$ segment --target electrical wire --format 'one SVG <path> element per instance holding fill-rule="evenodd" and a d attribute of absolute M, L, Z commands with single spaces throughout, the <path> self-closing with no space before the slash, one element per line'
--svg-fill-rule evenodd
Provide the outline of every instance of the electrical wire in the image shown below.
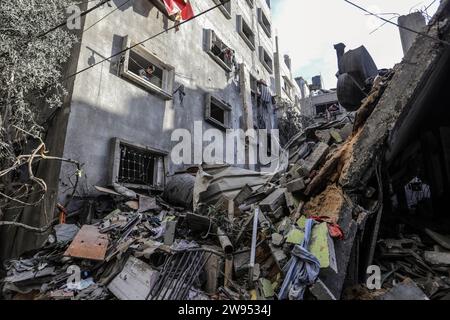
<path fill-rule="evenodd" d="M 76 5 L 79 5 L 86 4 L 91 2 L 100 1 L 98 0 L 86 0 L 88 1 L 83 1 L 75 3 L 72 4 Z"/>
<path fill-rule="evenodd" d="M 437 0 L 433 0 L 425 9 L 426 12 L 433 4 L 437 2 Z"/>
<path fill-rule="evenodd" d="M 165 33 L 174 29 L 178 29 L 181 26 L 206 14 L 210 12 L 231 1 L 232 0 L 224 0 L 218 4 L 196 15 L 169 28 L 165 29 L 158 33 L 143 40 L 112 55 L 89 66 L 70 75 L 66 77 L 63 81 L 65 81 L 82 73 L 106 61 L 108 61 L 112 58 L 116 57 L 136 47 L 143 44 L 148 41 L 152 40 Z"/>
<path fill-rule="evenodd" d="M 384 21 L 385 22 L 395 26 L 399 28 L 401 28 L 411 32 L 433 40 L 446 45 L 450 47 L 450 42 L 437 38 L 436 38 L 425 33 L 419 32 L 405 26 L 401 26 L 396 23 L 395 23 L 376 14 L 348 0 L 344 0 L 344 1 L 361 10 Z"/>
<path fill-rule="evenodd" d="M 92 7 L 93 8 L 88 9 L 80 14 L 79 16 L 70 19 L 71 20 L 80 18 L 86 15 L 99 8 L 105 4 L 111 1 L 112 0 L 103 0 L 103 1 Z M 69 21 L 69 19 L 67 19 L 65 21 L 52 28 L 45 32 L 37 36 L 37 38 L 39 38 L 43 37 L 48 34 L 62 27 L 66 26 Z"/>
<path fill-rule="evenodd" d="M 94 23 L 82 31 L 85 32 L 86 32 L 93 27 L 103 20 L 107 18 L 109 15 L 113 14 L 113 13 L 121 8 L 130 2 L 132 0 L 126 0 L 126 1 L 111 11 Z"/>

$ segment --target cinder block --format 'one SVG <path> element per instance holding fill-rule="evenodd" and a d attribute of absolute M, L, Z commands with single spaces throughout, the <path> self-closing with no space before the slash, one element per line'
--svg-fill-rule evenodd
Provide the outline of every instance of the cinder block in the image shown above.
<path fill-rule="evenodd" d="M 305 159 L 300 161 L 300 168 L 298 172 L 299 174 L 303 176 L 308 177 L 311 175 L 312 171 L 316 169 L 325 158 L 327 155 L 329 151 L 329 147 L 327 144 L 323 143 L 319 143 L 316 147 L 314 151 Z"/>
<path fill-rule="evenodd" d="M 275 212 L 277 209 L 285 204 L 285 193 L 286 189 L 284 188 L 281 188 L 277 189 L 267 197 L 260 203 L 260 209 L 264 212 Z"/>
<path fill-rule="evenodd" d="M 300 178 L 287 183 L 287 190 L 292 193 L 301 191 L 305 189 L 306 188 L 305 183 L 303 178 Z"/>

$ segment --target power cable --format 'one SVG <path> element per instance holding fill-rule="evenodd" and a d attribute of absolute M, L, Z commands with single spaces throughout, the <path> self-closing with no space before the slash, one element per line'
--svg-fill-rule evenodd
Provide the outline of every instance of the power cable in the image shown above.
<path fill-rule="evenodd" d="M 103 0 L 103 1 L 92 7 L 93 8 L 88 9 L 80 14 L 78 17 L 74 18 L 71 19 L 71 20 L 80 18 L 86 15 L 102 6 L 107 3 L 111 1 L 112 0 Z M 66 20 L 58 25 L 39 35 L 38 34 L 37 38 L 45 37 L 44 36 L 60 28 L 66 26 L 69 21 L 69 19 L 66 19 Z"/>
<path fill-rule="evenodd" d="M 401 26 L 397 24 L 374 13 L 373 13 L 366 9 L 348 0 L 344 0 L 344 1 L 361 10 L 367 13 L 380 19 L 385 22 L 411 32 L 433 40 L 439 42 L 448 46 L 450 46 L 450 42 L 437 38 L 436 38 L 425 33 L 419 32 L 405 26 Z"/>
<path fill-rule="evenodd" d="M 426 12 L 433 4 L 437 2 L 437 0 L 433 0 L 425 9 Z"/>
<path fill-rule="evenodd" d="M 105 19 L 110 15 L 114 13 L 114 12 L 118 10 L 130 2 L 132 0 L 128 0 L 126 1 L 111 11 L 94 23 L 82 31 L 84 32 L 88 31 L 90 29 L 100 22 Z"/>
<path fill-rule="evenodd" d="M 83 1 L 75 3 L 72 4 L 76 5 L 79 5 L 86 4 L 91 2 L 100 1 L 98 0 L 86 0 L 88 1 Z"/>
<path fill-rule="evenodd" d="M 174 29 L 178 29 L 181 26 L 206 14 L 210 12 L 231 1 L 232 0 L 223 0 L 218 4 L 196 15 L 169 28 L 165 29 L 160 32 L 141 41 L 116 53 L 85 68 L 70 75 L 66 77 L 63 81 L 65 81 L 86 71 L 106 61 L 108 61 L 112 58 L 116 57 L 136 47 L 143 44 L 148 41 L 152 40 L 165 33 Z"/>

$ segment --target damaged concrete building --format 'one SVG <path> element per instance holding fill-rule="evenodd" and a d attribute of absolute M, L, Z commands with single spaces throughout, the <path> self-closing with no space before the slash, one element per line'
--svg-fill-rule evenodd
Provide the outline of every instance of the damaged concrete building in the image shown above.
<path fill-rule="evenodd" d="M 84 69 L 133 45 L 133 49 L 112 58 L 108 61 L 70 79 L 68 87 L 69 94 L 62 109 L 52 117 L 46 143 L 54 155 L 76 160 L 84 164 L 83 173 L 86 180 L 84 194 L 97 193 L 93 186 L 118 184 L 162 192 L 166 176 L 186 169 L 184 165 L 174 164 L 169 153 L 178 142 L 170 139 L 174 130 L 184 129 L 193 134 L 195 128 L 200 130 L 217 129 L 224 133 L 229 129 L 275 129 L 277 121 L 272 97 L 276 95 L 280 70 L 275 70 L 274 55 L 274 39 L 269 0 L 234 1 L 198 0 L 192 3 L 194 12 L 199 13 L 217 5 L 218 9 L 164 35 L 137 45 L 139 41 L 172 27 L 177 23 L 173 16 L 168 16 L 163 0 L 138 0 L 122 5 L 117 1 L 84 17 L 78 35 L 82 41 L 74 50 L 66 69 L 68 75 Z M 47 217 L 33 215 L 30 221 L 24 221 L 32 225 L 40 225 L 52 218 L 56 203 L 65 203 L 72 194 L 74 177 L 72 164 L 51 163 L 39 169 L 41 175 L 48 184 Z M 9 256 L 12 250 L 17 254 L 25 235 L 17 235 L 16 248 L 7 248 L 3 256 Z M 24 248 L 34 247 L 35 241 L 28 238 Z M 88 10 L 94 3 L 82 3 L 82 10 Z M 261 89 L 265 92 L 265 101 L 261 100 Z M 150 67 L 152 74 L 148 77 L 145 71 Z M 193 155 L 191 163 L 199 164 Z"/>
<path fill-rule="evenodd" d="M 311 122 L 319 123 L 325 121 L 340 120 L 346 116 L 347 114 L 346 110 L 340 105 L 337 95 L 336 89 L 332 89 L 328 90 L 324 88 L 322 77 L 321 75 L 313 77 L 311 85 L 302 77 L 294 78 L 300 89 L 300 99 L 299 103 L 302 115 L 310 119 Z"/>
<path fill-rule="evenodd" d="M 356 116 L 313 125 L 294 134 L 283 146 L 280 165 L 275 173 L 260 173 L 240 167 L 209 165 L 178 169 L 174 186 L 163 194 L 129 185 L 112 187 L 109 180 L 100 176 L 105 174 L 104 166 L 98 165 L 94 181 L 98 193 L 84 199 L 88 213 L 81 218 L 62 212 L 68 220 L 54 226 L 44 246 L 5 263 L 5 277 L 2 281 L 2 294 L 7 298 L 99 300 L 104 299 L 137 300 L 259 300 L 412 299 L 448 299 L 450 295 L 450 240 L 450 222 L 446 208 L 450 187 L 448 98 L 450 51 L 450 0 L 444 0 L 428 25 L 417 37 L 401 63 L 390 70 L 380 70 L 368 83 L 366 95 L 354 109 Z M 95 156 L 96 148 L 104 148 L 101 156 L 105 160 L 110 136 L 101 136 L 102 128 L 90 127 L 82 130 L 92 130 L 103 138 L 103 146 L 95 139 L 89 153 Z M 125 81 L 105 69 L 105 74 L 93 72 L 88 78 L 78 82 L 79 86 L 95 80 Z M 149 151 L 164 150 L 161 140 L 145 136 L 134 126 L 136 136 L 156 144 Z M 80 282 L 67 282 L 69 268 L 88 274 Z M 372 287 L 367 284 L 368 271 L 380 272 L 379 283 Z M 189 80 L 184 84 L 185 102 L 200 98 L 190 91 Z M 243 98 L 231 87 L 222 98 L 238 101 Z M 166 108 L 183 110 L 176 93 Z M 65 138 L 77 142 L 75 125 L 69 126 L 74 131 Z M 216 67 L 217 59 L 208 60 L 204 57 L 209 69 Z M 242 1 L 239 6 L 254 4 L 257 8 L 259 1 Z M 107 98 L 95 95 L 98 103 Z M 203 119 L 203 112 L 198 109 L 198 117 Z M 171 202 L 175 193 L 178 203 Z M 114 127 L 122 125 L 111 120 Z M 204 27 L 196 26 L 200 34 Z M 217 71 L 214 76 L 226 76 Z M 251 104 L 251 96 L 245 98 Z"/>

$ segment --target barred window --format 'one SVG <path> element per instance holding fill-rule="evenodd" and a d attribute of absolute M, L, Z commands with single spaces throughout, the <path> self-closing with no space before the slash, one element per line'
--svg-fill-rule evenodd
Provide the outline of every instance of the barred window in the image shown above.
<path fill-rule="evenodd" d="M 113 183 L 118 183 L 130 188 L 143 189 L 159 189 L 163 187 L 164 183 L 164 175 L 165 171 L 164 166 L 164 161 L 166 154 L 164 152 L 132 144 L 118 139 L 114 139 L 114 149 L 113 178 Z"/>

